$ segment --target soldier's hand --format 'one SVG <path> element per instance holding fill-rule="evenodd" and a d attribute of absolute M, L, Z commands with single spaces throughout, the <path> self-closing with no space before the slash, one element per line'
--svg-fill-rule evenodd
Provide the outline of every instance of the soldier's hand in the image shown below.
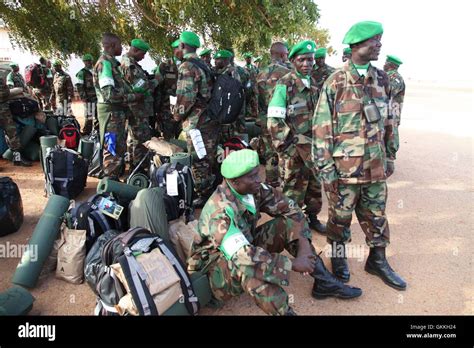
<path fill-rule="evenodd" d="M 395 169 L 394 166 L 394 161 L 390 160 L 388 160 L 387 163 L 386 177 L 388 178 L 389 177 L 393 174 Z"/>
<path fill-rule="evenodd" d="M 311 254 L 306 254 L 297 257 L 293 260 L 292 265 L 292 270 L 296 272 L 303 273 L 312 273 L 314 270 L 316 259 L 315 255 Z"/>
<path fill-rule="evenodd" d="M 333 181 L 328 183 L 326 181 L 324 184 L 324 189 L 326 192 L 337 193 L 338 187 L 338 181 L 336 180 Z"/>

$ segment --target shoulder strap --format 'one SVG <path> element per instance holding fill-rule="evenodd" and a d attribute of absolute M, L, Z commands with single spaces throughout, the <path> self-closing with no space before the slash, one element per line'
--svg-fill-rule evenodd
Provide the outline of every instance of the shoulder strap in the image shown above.
<path fill-rule="evenodd" d="M 191 58 L 186 61 L 190 62 L 194 64 L 204 71 L 207 77 L 212 77 L 212 73 L 208 66 L 202 61 L 195 58 Z"/>

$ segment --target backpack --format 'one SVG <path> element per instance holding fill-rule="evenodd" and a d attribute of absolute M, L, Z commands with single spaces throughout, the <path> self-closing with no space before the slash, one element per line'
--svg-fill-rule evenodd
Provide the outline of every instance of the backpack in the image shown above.
<path fill-rule="evenodd" d="M 225 150 L 224 155 L 224 160 L 231 152 L 245 149 L 251 149 L 251 146 L 245 141 L 238 137 L 231 137 L 225 141 L 223 145 Z"/>
<path fill-rule="evenodd" d="M 44 165 L 46 182 L 45 185 L 45 190 L 47 195 L 57 194 L 70 199 L 74 198 L 81 193 L 86 185 L 88 164 L 87 163 L 78 152 L 56 145 L 47 152 Z"/>
<path fill-rule="evenodd" d="M 88 139 L 94 142 L 94 148 L 93 155 L 90 161 L 88 169 L 88 176 L 100 178 L 103 176 L 102 163 L 103 158 L 102 157 L 103 153 L 102 151 L 102 147 L 100 143 L 99 133 L 94 129 Z"/>
<path fill-rule="evenodd" d="M 57 117 L 58 125 L 59 129 L 61 129 L 67 125 L 72 125 L 77 129 L 79 130 L 80 129 L 80 125 L 76 118 L 74 116 L 58 115 L 60 116 L 55 116 Z"/>
<path fill-rule="evenodd" d="M 18 187 L 10 177 L 0 177 L 0 237 L 16 232 L 21 226 L 24 218 L 22 200 Z"/>
<path fill-rule="evenodd" d="M 35 88 L 41 88 L 45 86 L 46 81 L 42 73 L 42 69 L 40 65 L 35 63 L 34 64 L 28 65 L 25 69 L 25 81 L 27 85 L 32 87 Z"/>
<path fill-rule="evenodd" d="M 59 139 L 61 139 L 65 140 L 65 146 L 70 149 L 77 150 L 81 136 L 79 130 L 72 124 L 68 124 L 61 128 L 61 129 L 59 133 Z"/>
<path fill-rule="evenodd" d="M 245 92 L 241 82 L 227 74 L 220 74 L 217 78 L 214 84 L 210 100 L 209 101 L 207 111 L 212 120 L 216 120 L 221 124 L 230 124 L 236 121 L 243 107 L 245 99 Z"/>
<path fill-rule="evenodd" d="M 165 202 L 166 214 L 169 221 L 175 220 L 184 214 L 187 222 L 192 220 L 193 211 L 194 189 L 194 179 L 192 175 L 191 169 L 187 166 L 180 163 L 165 163 L 158 168 L 157 168 L 152 164 L 150 172 L 151 183 L 151 187 L 160 187 L 164 188 L 163 198 Z M 171 186 L 167 185 L 167 176 L 175 173 L 177 176 L 177 195 L 175 191 L 171 194 Z"/>
<path fill-rule="evenodd" d="M 20 98 L 16 99 L 9 100 L 9 107 L 11 112 L 13 116 L 18 117 L 27 117 L 40 111 L 39 105 L 37 101 L 29 98 Z"/>

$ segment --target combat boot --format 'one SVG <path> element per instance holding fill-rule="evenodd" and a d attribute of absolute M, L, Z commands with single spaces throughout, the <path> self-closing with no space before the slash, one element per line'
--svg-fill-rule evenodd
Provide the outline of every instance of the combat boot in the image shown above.
<path fill-rule="evenodd" d="M 335 242 L 335 240 L 332 244 L 332 252 L 331 257 L 332 271 L 335 276 L 340 280 L 346 284 L 350 279 L 350 275 L 346 252 L 345 244 L 342 242 Z"/>
<path fill-rule="evenodd" d="M 287 311 L 284 315 L 285 316 L 297 316 L 297 314 L 293 309 L 292 307 L 289 307 Z"/>
<path fill-rule="evenodd" d="M 320 222 L 316 214 L 308 214 L 309 226 L 312 229 L 321 234 L 325 235 L 326 233 L 326 225 Z"/>
<path fill-rule="evenodd" d="M 389 286 L 398 290 L 405 290 L 407 285 L 405 281 L 391 268 L 386 258 L 385 247 L 374 247 L 370 249 L 368 258 L 365 265 L 365 270 L 369 273 L 375 275 L 379 277 Z"/>
<path fill-rule="evenodd" d="M 316 256 L 316 263 L 314 271 L 311 275 L 315 280 L 312 291 L 312 296 L 317 299 L 323 299 L 329 297 L 335 297 L 343 299 L 348 299 L 355 298 L 361 296 L 362 290 L 359 288 L 346 285 L 339 280 L 331 273 L 327 270 L 324 264 L 322 259 L 318 256 Z"/>
<path fill-rule="evenodd" d="M 13 162 L 14 166 L 21 166 L 28 167 L 32 166 L 32 162 L 31 162 L 27 160 L 22 157 L 20 152 L 16 151 L 14 152 L 13 153 Z"/>

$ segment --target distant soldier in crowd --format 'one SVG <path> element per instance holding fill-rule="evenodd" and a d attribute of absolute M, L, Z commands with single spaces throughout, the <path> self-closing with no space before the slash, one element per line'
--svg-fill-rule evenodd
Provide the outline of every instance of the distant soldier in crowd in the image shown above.
<path fill-rule="evenodd" d="M 212 50 L 210 49 L 203 49 L 199 54 L 199 56 L 208 66 L 210 70 L 212 70 L 211 59 Z"/>
<path fill-rule="evenodd" d="M 9 64 L 12 69 L 12 70 L 7 76 L 7 84 L 10 89 L 15 88 L 22 88 L 24 92 L 28 92 L 28 90 L 25 81 L 23 77 L 19 71 L 19 67 L 17 63 L 11 63 Z"/>
<path fill-rule="evenodd" d="M 324 81 L 336 70 L 330 66 L 325 63 L 326 53 L 327 55 L 327 49 L 323 47 L 316 49 L 315 56 L 315 64 L 313 70 L 312 75 L 316 82 L 316 86 L 320 89 L 322 88 Z"/>
<path fill-rule="evenodd" d="M 252 63 L 252 54 L 249 52 L 245 52 L 243 56 L 246 62 L 244 69 L 248 72 L 248 80 L 244 87 L 246 91 L 246 102 L 245 115 L 247 119 L 256 120 L 258 117 L 258 110 L 257 93 L 258 95 L 256 78 L 258 74 L 258 70 Z"/>
<path fill-rule="evenodd" d="M 90 134 L 93 128 L 98 130 L 97 107 L 97 98 L 93 80 L 93 58 L 91 54 L 85 54 L 82 58 L 84 66 L 76 75 L 77 80 L 76 87 L 84 108 L 84 118 L 85 120 L 82 132 L 85 135 Z"/>
<path fill-rule="evenodd" d="M 401 114 L 405 92 L 405 85 L 404 80 L 401 75 L 398 71 L 399 66 L 404 63 L 399 58 L 393 55 L 387 55 L 386 61 L 383 69 L 387 74 L 390 80 L 392 109 L 397 126 L 397 128 L 400 124 L 401 118 Z"/>
<path fill-rule="evenodd" d="M 346 62 L 346 61 L 351 59 L 352 51 L 350 47 L 347 47 L 343 49 L 342 61 L 345 62 Z"/>
<path fill-rule="evenodd" d="M 72 102 L 74 98 L 74 89 L 71 78 L 62 68 L 62 64 L 59 60 L 55 60 L 53 64 L 54 70 L 53 89 L 51 95 L 51 104 L 56 114 L 61 115 L 68 115 L 72 114 Z"/>
<path fill-rule="evenodd" d="M 32 93 L 38 101 L 41 109 L 46 110 L 51 110 L 51 105 L 50 100 L 53 84 L 53 77 L 51 71 L 47 66 L 47 61 L 44 57 L 40 57 L 38 70 L 39 78 L 43 81 L 43 85 L 40 87 L 36 87 L 32 86 Z"/>

